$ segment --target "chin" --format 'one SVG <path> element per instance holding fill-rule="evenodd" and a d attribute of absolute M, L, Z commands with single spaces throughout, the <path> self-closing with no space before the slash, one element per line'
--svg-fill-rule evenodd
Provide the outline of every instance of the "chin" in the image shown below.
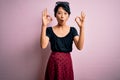
<path fill-rule="evenodd" d="M 59 25 L 65 25 L 67 23 L 65 22 L 58 22 Z"/>

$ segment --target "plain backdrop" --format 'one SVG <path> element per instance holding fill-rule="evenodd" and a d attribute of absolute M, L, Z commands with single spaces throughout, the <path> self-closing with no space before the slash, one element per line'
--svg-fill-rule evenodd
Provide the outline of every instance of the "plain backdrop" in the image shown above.
<path fill-rule="evenodd" d="M 39 80 L 44 80 L 44 75 L 46 67 L 47 62 L 51 51 L 50 50 L 50 45 L 45 49 L 44 50 L 40 48 L 40 44 L 41 22 L 41 16 L 42 11 L 46 8 L 48 9 L 48 13 L 52 16 L 53 20 L 48 26 L 52 26 L 57 24 L 56 19 L 54 16 L 53 8 L 54 9 L 56 0 L 0 0 L 0 80 Z M 75 80 L 120 80 L 120 30 L 120 0 L 66 0 L 69 1 L 71 10 L 71 14 L 67 23 L 70 26 L 74 26 L 77 30 L 79 34 L 79 29 L 77 25 L 74 20 L 76 16 L 80 15 L 81 11 L 84 11 L 86 15 L 85 26 L 85 40 L 84 49 L 81 51 L 77 50 L 74 44 L 73 45 L 73 50 L 71 53 L 73 63 L 74 75 Z"/>

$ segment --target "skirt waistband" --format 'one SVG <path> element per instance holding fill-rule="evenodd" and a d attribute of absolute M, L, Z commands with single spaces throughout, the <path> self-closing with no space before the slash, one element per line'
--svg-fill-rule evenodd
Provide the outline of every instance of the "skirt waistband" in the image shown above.
<path fill-rule="evenodd" d="M 70 54 L 70 52 L 56 52 L 52 51 L 51 53 L 55 54 L 56 53 L 61 53 Z"/>

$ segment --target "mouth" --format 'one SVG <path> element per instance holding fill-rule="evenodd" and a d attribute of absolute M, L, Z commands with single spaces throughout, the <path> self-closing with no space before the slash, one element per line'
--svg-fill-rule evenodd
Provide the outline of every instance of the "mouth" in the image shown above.
<path fill-rule="evenodd" d="M 62 22 L 64 22 L 64 20 L 59 20 Z"/>

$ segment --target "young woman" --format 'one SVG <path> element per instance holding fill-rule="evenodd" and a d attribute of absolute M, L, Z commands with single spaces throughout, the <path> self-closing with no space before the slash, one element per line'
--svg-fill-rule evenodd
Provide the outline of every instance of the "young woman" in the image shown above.
<path fill-rule="evenodd" d="M 55 16 L 58 23 L 58 24 L 54 25 L 56 26 L 51 27 L 47 27 L 48 25 L 52 20 L 51 16 L 47 13 L 47 9 L 44 10 L 42 14 L 42 21 L 41 32 L 40 45 L 43 49 L 46 48 L 50 40 L 50 42 L 52 51 L 50 56 L 48 62 L 45 75 L 45 80 L 74 80 L 74 75 L 73 70 L 71 57 L 70 53 L 72 50 L 72 46 L 73 42 L 75 43 L 76 47 L 80 50 L 84 49 L 83 48 L 84 40 L 84 25 L 85 15 L 82 11 L 81 14 L 81 15 L 75 18 L 75 20 L 78 25 L 80 32 L 79 36 L 75 28 L 68 25 L 66 23 L 71 13 L 70 10 L 69 3 L 67 2 L 56 2 L 56 5 L 54 9 L 54 16 Z"/>

